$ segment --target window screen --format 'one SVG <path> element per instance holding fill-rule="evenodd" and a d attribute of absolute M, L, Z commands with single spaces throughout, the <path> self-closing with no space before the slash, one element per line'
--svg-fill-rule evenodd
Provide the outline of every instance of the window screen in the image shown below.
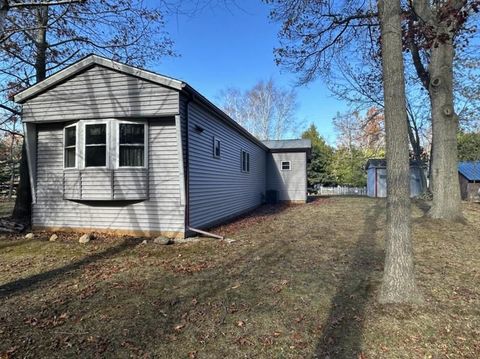
<path fill-rule="evenodd" d="M 145 124 L 119 124 L 119 166 L 122 167 L 128 166 L 129 167 L 144 167 L 145 149 Z"/>

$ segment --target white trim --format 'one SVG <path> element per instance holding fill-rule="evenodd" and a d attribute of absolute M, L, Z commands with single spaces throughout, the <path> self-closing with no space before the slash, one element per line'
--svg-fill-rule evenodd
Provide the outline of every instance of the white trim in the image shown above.
<path fill-rule="evenodd" d="M 116 138 L 114 142 L 115 144 L 115 149 L 113 153 L 116 155 L 115 161 L 115 169 L 148 169 L 148 133 L 149 129 L 148 122 L 143 120 L 121 120 L 112 120 L 116 122 L 115 128 Z M 143 143 L 144 151 L 144 166 L 120 166 L 120 124 L 142 124 L 144 127 L 144 145 Z"/>
<path fill-rule="evenodd" d="M 178 90 L 182 90 L 184 83 L 175 79 L 150 72 L 95 55 L 91 55 L 50 76 L 46 79 L 20 92 L 14 96 L 14 101 L 18 103 L 24 102 L 28 99 L 46 90 L 94 65 L 98 65 L 133 76 Z"/>
<path fill-rule="evenodd" d="M 24 139 L 26 148 L 27 162 L 29 170 L 29 174 L 30 184 L 32 195 L 32 202 L 34 205 L 37 201 L 36 188 L 37 183 L 36 182 L 37 174 L 36 176 L 37 166 L 36 160 L 37 150 L 37 129 L 35 124 L 27 123 L 23 123 L 24 133 Z"/>
<path fill-rule="evenodd" d="M 290 171 L 292 170 L 292 166 L 291 161 L 284 161 L 282 160 L 280 164 L 280 169 L 283 171 Z M 288 163 L 288 169 L 284 169 L 283 166 L 284 163 Z"/>
<path fill-rule="evenodd" d="M 180 198 L 180 206 L 184 206 L 186 202 L 186 194 L 184 162 L 183 148 L 182 127 L 182 120 L 180 115 L 175 115 L 175 119 L 177 146 L 178 168 L 179 172 Z"/>
<path fill-rule="evenodd" d="M 63 162 L 63 169 L 66 170 L 75 170 L 79 168 L 79 158 L 80 160 L 79 151 L 79 133 L 78 122 L 68 125 L 63 128 L 63 158 L 62 156 Z M 71 128 L 71 127 L 75 127 L 75 166 L 71 167 L 66 167 L 65 164 L 65 152 L 66 148 L 65 144 L 66 136 L 66 129 Z M 71 148 L 72 146 L 68 147 Z"/>

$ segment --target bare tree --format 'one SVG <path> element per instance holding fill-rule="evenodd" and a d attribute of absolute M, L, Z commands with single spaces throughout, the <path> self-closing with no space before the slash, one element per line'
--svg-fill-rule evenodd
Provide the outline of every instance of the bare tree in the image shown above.
<path fill-rule="evenodd" d="M 227 114 L 257 137 L 260 139 L 279 139 L 283 138 L 294 131 L 298 122 L 296 118 L 296 110 L 297 106 L 296 97 L 296 93 L 292 90 L 282 88 L 275 83 L 272 78 L 267 81 L 260 81 L 247 91 L 242 91 L 236 88 L 228 88 L 220 92 L 219 97 L 219 102 L 220 106 Z"/>
<path fill-rule="evenodd" d="M 387 218 L 385 267 L 379 301 L 383 303 L 402 303 L 417 302 L 421 299 L 416 284 L 414 272 L 413 250 L 411 240 L 410 196 L 409 178 L 410 180 L 408 139 L 406 117 L 406 105 L 404 71 L 402 48 L 402 33 L 400 0 L 379 0 L 382 40 L 382 59 L 384 94 L 387 154 Z"/>

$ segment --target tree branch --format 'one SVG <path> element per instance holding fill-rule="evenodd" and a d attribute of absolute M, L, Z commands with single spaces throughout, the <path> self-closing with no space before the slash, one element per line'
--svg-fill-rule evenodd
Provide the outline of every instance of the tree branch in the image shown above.
<path fill-rule="evenodd" d="M 86 1 L 87 0 L 57 0 L 55 1 L 42 1 L 38 2 L 20 3 L 13 3 L 9 4 L 9 8 L 28 8 L 40 6 L 48 6 L 63 5 L 75 3 L 82 3 Z"/>

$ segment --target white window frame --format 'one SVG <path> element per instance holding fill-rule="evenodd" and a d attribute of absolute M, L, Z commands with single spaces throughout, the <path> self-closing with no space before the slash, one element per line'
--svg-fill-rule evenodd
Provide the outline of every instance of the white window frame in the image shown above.
<path fill-rule="evenodd" d="M 292 169 L 291 161 L 283 161 L 282 159 L 280 166 L 281 170 L 284 171 L 291 171 Z M 283 168 L 284 166 L 284 164 L 288 164 L 288 168 Z"/>
<path fill-rule="evenodd" d="M 112 120 L 116 122 L 116 129 L 116 147 L 114 152 L 116 156 L 115 165 L 116 169 L 142 169 L 148 168 L 148 130 L 149 130 L 147 122 L 142 120 Z M 144 124 L 144 166 L 120 166 L 120 124 Z"/>
<path fill-rule="evenodd" d="M 68 125 L 64 127 L 63 132 L 63 168 L 66 170 L 75 170 L 79 168 L 79 132 L 78 123 L 73 123 L 75 124 Z M 66 146 L 66 130 L 71 127 L 75 127 L 75 166 L 71 167 L 66 167 L 65 158 Z M 70 149 L 73 146 L 69 146 Z"/>
<path fill-rule="evenodd" d="M 241 172 L 246 173 L 250 173 L 250 169 L 251 165 L 250 160 L 250 153 L 247 151 L 243 149 L 241 150 L 240 163 Z M 246 163 L 246 168 L 244 169 L 243 165 L 244 155 L 245 155 L 247 160 Z"/>
<path fill-rule="evenodd" d="M 220 159 L 221 158 L 222 150 L 222 142 L 218 137 L 214 136 L 213 137 L 213 157 L 216 158 Z M 216 144 L 218 140 L 219 148 L 220 152 L 218 156 L 216 153 Z"/>
<path fill-rule="evenodd" d="M 82 120 L 83 130 L 83 140 L 82 144 L 83 156 L 83 168 L 88 170 L 97 169 L 106 169 L 110 168 L 111 159 L 110 158 L 111 154 L 110 143 L 111 133 L 110 128 L 110 124 L 111 120 Z M 105 166 L 86 166 L 86 147 L 88 146 L 86 143 L 86 127 L 89 125 L 100 125 L 105 123 L 106 135 L 106 139 L 105 143 L 106 151 Z"/>

